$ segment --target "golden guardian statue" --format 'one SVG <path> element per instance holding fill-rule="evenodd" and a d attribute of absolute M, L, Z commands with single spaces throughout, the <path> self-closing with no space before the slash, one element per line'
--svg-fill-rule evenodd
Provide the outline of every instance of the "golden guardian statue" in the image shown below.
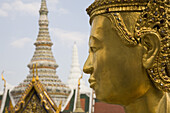
<path fill-rule="evenodd" d="M 167 0 L 97 0 L 87 8 L 87 12 L 90 16 L 91 32 L 89 40 L 89 55 L 84 65 L 83 72 L 90 74 L 89 83 L 90 81 L 90 87 L 94 89 L 97 99 L 107 103 L 114 104 L 118 104 L 124 106 L 126 113 L 170 113 L 170 100 L 169 96 L 170 88 L 170 40 L 170 32 L 169 15 L 170 11 L 169 6 L 170 2 Z"/>

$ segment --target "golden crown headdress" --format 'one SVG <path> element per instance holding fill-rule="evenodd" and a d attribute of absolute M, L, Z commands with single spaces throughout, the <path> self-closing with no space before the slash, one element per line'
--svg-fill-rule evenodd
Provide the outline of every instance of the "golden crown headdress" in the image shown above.
<path fill-rule="evenodd" d="M 97 0 L 89 6 L 86 10 L 90 17 L 95 16 L 93 15 L 99 14 L 111 12 L 116 12 L 131 11 L 135 12 L 133 11 L 138 11 L 140 12 L 144 10 L 149 0 Z"/>
<path fill-rule="evenodd" d="M 159 36 L 160 44 L 160 50 L 154 62 L 153 66 L 149 69 L 147 71 L 150 77 L 156 86 L 160 89 L 167 92 L 170 92 L 170 36 L 170 27 L 169 20 L 170 22 L 169 13 L 170 13 L 169 8 L 169 3 L 168 1 L 160 0 L 151 0 L 147 5 L 147 6 L 140 16 L 136 24 L 136 28 L 135 29 L 136 35 L 135 37 L 140 41 L 143 35 L 148 33 L 153 32 Z"/>
<path fill-rule="evenodd" d="M 123 39 L 127 44 L 131 45 L 135 45 L 139 43 L 142 37 L 145 33 L 152 32 L 158 34 L 161 43 L 161 47 L 159 52 L 152 67 L 148 69 L 147 70 L 148 73 L 151 79 L 158 88 L 164 91 L 169 92 L 170 92 L 170 36 L 170 25 L 169 23 L 170 19 L 169 15 L 170 11 L 169 6 L 170 2 L 167 0 L 97 0 L 89 6 L 86 10 L 90 17 L 91 18 L 98 15 L 110 13 L 113 15 L 113 19 L 116 24 L 115 25 L 120 32 Z M 141 14 L 137 20 L 134 32 L 134 36 L 128 31 L 119 13 L 120 12 L 141 12 Z"/>

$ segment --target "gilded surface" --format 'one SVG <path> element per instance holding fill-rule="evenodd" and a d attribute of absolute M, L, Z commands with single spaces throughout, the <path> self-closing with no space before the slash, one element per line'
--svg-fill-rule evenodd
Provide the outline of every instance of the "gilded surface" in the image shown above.
<path fill-rule="evenodd" d="M 46 113 L 44 112 L 52 113 L 56 112 L 58 110 L 57 106 L 53 101 L 49 95 L 46 90 L 41 83 L 38 78 L 38 73 L 36 73 L 36 78 L 35 80 L 34 73 L 33 74 L 32 81 L 30 83 L 23 94 L 22 95 L 22 96 L 19 101 L 15 106 L 14 111 L 17 113 L 23 113 L 21 112 L 28 113 L 28 112 L 35 113 Z M 32 66 L 34 67 L 34 65 Z M 34 68 L 32 69 L 34 70 Z"/>
<path fill-rule="evenodd" d="M 149 1 L 145 0 L 128 0 L 130 1 L 122 0 L 96 0 L 87 10 L 90 17 L 91 31 L 89 42 L 89 55 L 84 65 L 83 72 L 90 74 L 89 83 L 90 81 L 90 87 L 94 89 L 97 99 L 112 104 L 118 104 L 124 106 L 126 113 L 170 113 L 170 100 L 169 96 L 170 88 L 170 63 L 169 57 L 170 49 L 169 44 L 170 46 L 169 33 L 170 35 L 169 27 L 169 2 L 162 0 L 153 0 Z"/>
<path fill-rule="evenodd" d="M 23 112 L 24 113 L 47 113 L 43 108 L 43 106 L 41 106 L 40 102 L 36 95 L 34 94 L 32 98 L 28 104 L 27 105 Z"/>

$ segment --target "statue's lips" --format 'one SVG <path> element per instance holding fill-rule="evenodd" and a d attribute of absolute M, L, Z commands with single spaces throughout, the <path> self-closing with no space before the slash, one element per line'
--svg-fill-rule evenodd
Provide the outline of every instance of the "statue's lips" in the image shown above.
<path fill-rule="evenodd" d="M 90 85 L 91 88 L 95 90 L 96 80 L 93 78 L 91 78 L 87 81 L 89 81 Z"/>

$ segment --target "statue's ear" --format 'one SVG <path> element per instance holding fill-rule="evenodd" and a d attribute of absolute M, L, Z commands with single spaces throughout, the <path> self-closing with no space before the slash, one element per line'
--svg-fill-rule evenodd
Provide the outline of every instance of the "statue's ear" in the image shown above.
<path fill-rule="evenodd" d="M 156 57 L 159 52 L 160 48 L 160 43 L 159 36 L 158 34 L 153 32 L 151 32 L 144 34 L 141 38 L 141 43 L 143 46 L 145 50 L 143 56 L 143 60 L 142 58 L 143 62 L 143 66 L 147 69 L 150 68 L 153 64 Z"/>

